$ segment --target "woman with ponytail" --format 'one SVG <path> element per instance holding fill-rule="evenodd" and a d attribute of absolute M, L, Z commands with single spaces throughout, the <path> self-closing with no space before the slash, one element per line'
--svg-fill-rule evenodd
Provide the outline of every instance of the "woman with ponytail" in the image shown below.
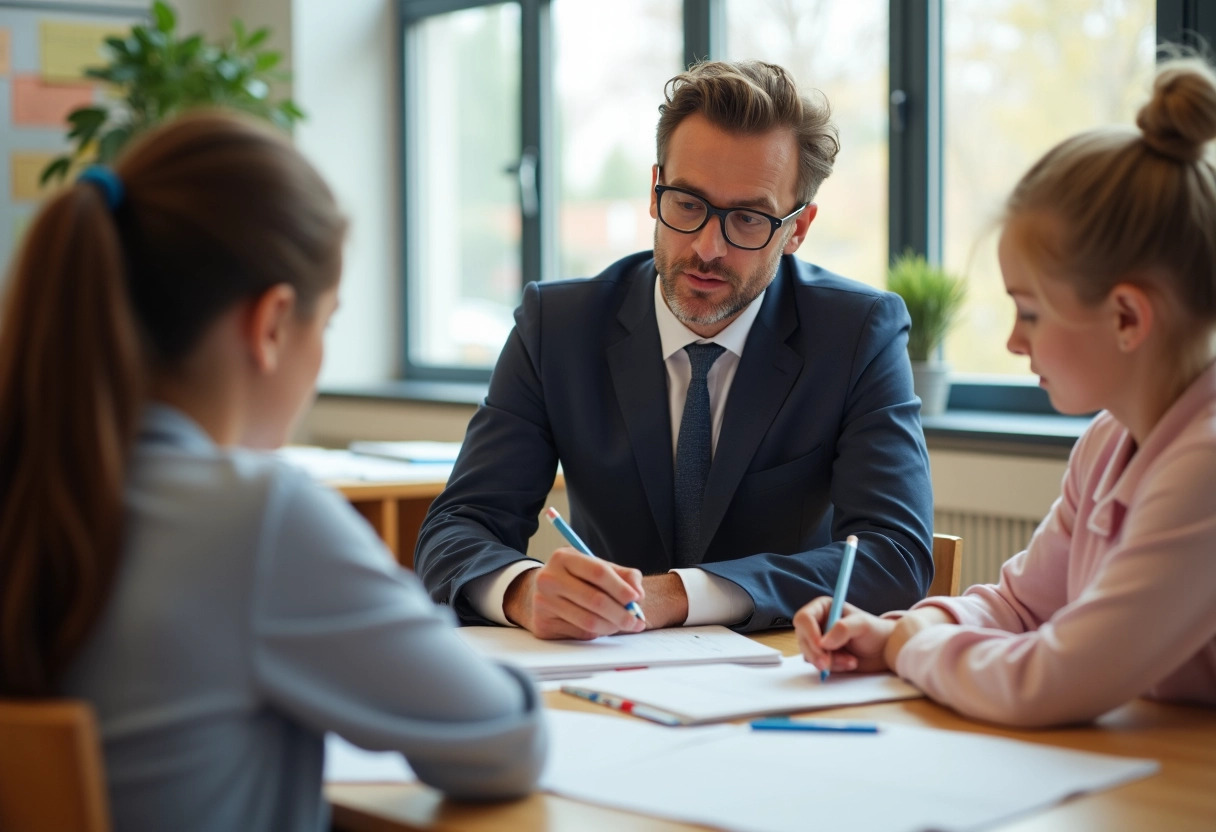
<path fill-rule="evenodd" d="M 456 797 L 487 798 L 520 795 L 533 787 L 544 755 L 544 737 L 536 692 L 524 676 L 471 655 L 410 573 L 400 569 L 364 522 L 342 498 L 263 452 L 281 445 L 312 393 L 321 362 L 323 330 L 337 303 L 344 222 L 325 183 L 297 151 L 269 129 L 230 115 L 200 112 L 152 131 L 130 148 L 114 169 L 93 168 L 49 199 L 29 228 L 11 271 L 0 329 L 0 697 L 83 697 L 98 713 L 115 827 L 124 830 L 320 830 L 328 827 L 320 786 L 324 731 L 334 731 L 365 747 L 403 751 L 419 778 Z"/>
<path fill-rule="evenodd" d="M 998 584 L 973 586 L 958 598 L 928 598 L 907 611 L 875 617 L 846 604 L 846 613 L 825 635 L 822 631 L 831 599 L 815 599 L 795 616 L 802 653 L 816 666 L 837 671 L 892 669 L 934 698 L 969 716 L 1015 726 L 1045 726 L 1093 719 L 1137 696 L 1216 707 L 1216 170 L 1211 148 L 1216 136 L 1216 73 L 1200 59 L 1172 59 L 1158 68 L 1151 99 L 1140 111 L 1136 128 L 1103 128 L 1075 135 L 1054 147 L 1024 175 L 1007 200 L 997 256 L 1016 315 L 1007 347 L 1027 358 L 1058 411 L 1077 415 L 1100 411 L 1072 451 L 1061 494 L 1025 549 L 1005 563 Z"/>

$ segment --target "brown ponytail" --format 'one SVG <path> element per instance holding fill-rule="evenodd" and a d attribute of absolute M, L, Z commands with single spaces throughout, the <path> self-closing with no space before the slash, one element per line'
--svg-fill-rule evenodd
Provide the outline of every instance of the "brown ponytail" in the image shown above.
<path fill-rule="evenodd" d="M 121 529 L 122 487 L 125 463 L 136 429 L 144 378 L 137 335 L 123 283 L 123 263 L 117 231 L 103 196 L 92 186 L 81 182 L 57 195 L 31 226 L 10 281 L 11 287 L 0 326 L 0 658 L 0 689 L 9 694 L 45 693 L 66 659 L 75 652 L 98 613 L 115 570 Z"/>
<path fill-rule="evenodd" d="M 269 129 L 232 115 L 200 112 L 153 131 L 128 151 L 116 168 L 126 195 L 113 211 L 96 185 L 81 181 L 52 197 L 29 228 L 11 273 L 0 328 L 0 695 L 49 695 L 104 607 L 121 556 L 124 479 L 152 372 L 169 372 L 188 356 L 212 322 L 233 305 L 282 282 L 295 287 L 302 318 L 312 314 L 317 297 L 336 282 L 345 224 L 326 185 L 297 151 Z"/>

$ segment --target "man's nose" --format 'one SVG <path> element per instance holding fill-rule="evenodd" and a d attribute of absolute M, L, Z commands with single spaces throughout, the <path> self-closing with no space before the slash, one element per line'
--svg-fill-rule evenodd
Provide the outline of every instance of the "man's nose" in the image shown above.
<path fill-rule="evenodd" d="M 712 216 L 702 229 L 695 234 L 693 245 L 694 250 L 702 260 L 708 262 L 725 256 L 729 245 L 724 238 L 721 220 L 718 216 Z"/>

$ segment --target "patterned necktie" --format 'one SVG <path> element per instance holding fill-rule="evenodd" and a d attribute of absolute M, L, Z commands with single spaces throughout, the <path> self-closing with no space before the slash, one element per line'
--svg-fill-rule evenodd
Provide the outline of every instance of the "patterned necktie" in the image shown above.
<path fill-rule="evenodd" d="M 725 350 L 721 345 L 711 344 L 690 344 L 684 348 L 690 359 L 692 370 L 677 441 L 674 480 L 674 490 L 676 517 L 675 530 L 676 566 L 681 567 L 694 566 L 699 557 L 701 546 L 701 514 L 704 491 L 712 460 L 712 430 L 707 376 L 712 365 Z"/>

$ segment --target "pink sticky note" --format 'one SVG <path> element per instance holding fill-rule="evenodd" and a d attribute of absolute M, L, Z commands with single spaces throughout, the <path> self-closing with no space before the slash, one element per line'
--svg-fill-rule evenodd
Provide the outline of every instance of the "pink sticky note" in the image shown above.
<path fill-rule="evenodd" d="M 23 75 L 14 77 L 12 84 L 12 123 L 17 126 L 66 127 L 66 116 L 75 108 L 93 103 L 94 86 L 90 84 L 50 84 L 43 82 L 38 76 Z"/>

